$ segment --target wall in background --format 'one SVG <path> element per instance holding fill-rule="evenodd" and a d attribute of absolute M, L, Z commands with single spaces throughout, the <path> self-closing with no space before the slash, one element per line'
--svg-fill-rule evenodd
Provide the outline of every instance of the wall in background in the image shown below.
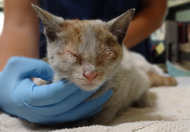
<path fill-rule="evenodd" d="M 180 22 L 189 22 L 190 20 L 190 0 L 167 0 L 169 1 L 168 4 L 169 9 L 168 20 L 174 20 Z"/>
<path fill-rule="evenodd" d="M 176 19 L 177 21 L 190 22 L 190 6 L 189 9 L 184 10 L 180 10 L 176 12 Z"/>

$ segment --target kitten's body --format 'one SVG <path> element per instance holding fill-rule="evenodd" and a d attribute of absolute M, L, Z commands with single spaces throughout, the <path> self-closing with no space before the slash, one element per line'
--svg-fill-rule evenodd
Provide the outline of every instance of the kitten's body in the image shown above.
<path fill-rule="evenodd" d="M 129 55 L 128 51 L 125 49 L 123 49 L 124 52 L 122 61 L 120 65 L 118 66 L 116 71 L 115 72 L 114 70 L 115 74 L 109 78 L 101 88 L 101 90 L 112 88 L 112 89 L 114 93 L 112 96 L 104 106 L 104 110 L 98 115 L 96 115 L 92 122 L 101 123 L 105 124 L 110 122 L 117 113 L 124 108 L 129 106 L 132 103 L 141 99 L 144 101 L 149 101 L 147 100 L 143 100 L 144 96 L 146 96 L 146 93 L 150 86 L 149 78 L 148 77 L 145 72 L 144 72 L 137 67 L 132 59 Z M 149 102 L 144 102 L 147 103 Z"/>
<path fill-rule="evenodd" d="M 145 95 L 148 89 L 154 83 L 150 79 L 147 73 L 151 73 L 151 76 L 158 72 L 155 70 L 152 71 L 153 66 L 144 60 L 142 59 L 140 60 L 147 65 L 143 71 L 141 66 L 137 61 L 138 55 L 124 48 L 122 41 L 130 21 L 134 13 L 134 10 L 131 10 L 123 14 L 119 17 L 108 22 L 107 23 L 99 20 L 95 20 L 91 21 L 86 20 L 82 21 L 78 20 L 65 20 L 59 17 L 54 16 L 41 9 L 38 7 L 34 6 L 38 14 L 41 18 L 45 28 L 45 34 L 47 38 L 48 44 L 47 48 L 48 54 L 47 54 L 49 63 L 55 71 L 56 74 L 54 82 L 55 81 L 65 78 L 78 85 L 82 89 L 90 91 L 95 89 L 100 86 L 101 87 L 95 96 L 99 95 L 108 89 L 112 88 L 114 93 L 104 106 L 104 110 L 93 118 L 92 122 L 95 123 L 105 124 L 111 121 L 117 112 L 123 108 L 129 106 L 133 102 L 138 100 Z M 168 80 L 174 80 L 175 85 L 175 81 L 173 78 Z M 166 81 L 169 79 L 165 77 Z M 172 83 L 168 84 L 171 85 Z"/>

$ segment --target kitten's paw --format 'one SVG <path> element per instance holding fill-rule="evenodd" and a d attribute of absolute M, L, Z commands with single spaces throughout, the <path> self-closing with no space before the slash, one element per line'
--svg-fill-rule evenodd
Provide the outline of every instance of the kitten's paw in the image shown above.
<path fill-rule="evenodd" d="M 177 84 L 177 80 L 173 77 L 168 77 L 168 86 L 176 86 Z"/>
<path fill-rule="evenodd" d="M 147 73 L 148 76 L 150 80 L 151 87 L 162 86 L 176 86 L 177 84 L 177 80 L 173 77 L 164 76 L 149 72 L 150 73 Z"/>
<path fill-rule="evenodd" d="M 133 105 L 131 106 L 143 108 L 147 107 L 151 107 L 153 104 L 151 100 L 148 96 L 147 94 L 144 94 L 141 98 L 131 104 Z"/>
<path fill-rule="evenodd" d="M 44 80 L 40 78 L 32 78 L 32 81 L 36 84 L 40 86 L 43 85 L 49 84 L 49 82 Z"/>

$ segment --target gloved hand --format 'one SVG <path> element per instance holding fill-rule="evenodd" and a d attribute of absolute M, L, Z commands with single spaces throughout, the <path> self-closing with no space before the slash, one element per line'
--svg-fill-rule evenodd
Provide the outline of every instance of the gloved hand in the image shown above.
<path fill-rule="evenodd" d="M 88 97 L 92 95 L 95 91 L 89 92 L 83 91 L 78 87 L 70 82 L 65 81 L 61 81 L 57 82 L 47 85 L 39 86 L 33 83 L 30 78 L 35 77 L 41 78 L 47 81 L 52 80 L 53 72 L 49 65 L 45 62 L 40 60 L 21 57 L 11 57 L 7 63 L 7 64 L 2 72 L 0 72 L 0 108 L 4 111 L 10 114 L 29 121 L 31 122 L 45 124 L 61 122 L 66 122 L 81 119 L 95 114 L 101 111 L 101 107 L 109 98 L 112 94 L 112 90 L 108 91 L 99 97 L 93 100 L 85 101 Z"/>

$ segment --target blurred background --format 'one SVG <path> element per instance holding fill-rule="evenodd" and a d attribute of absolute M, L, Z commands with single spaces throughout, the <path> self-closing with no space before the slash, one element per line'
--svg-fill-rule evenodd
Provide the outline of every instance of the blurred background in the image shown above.
<path fill-rule="evenodd" d="M 168 0 L 168 12 L 165 20 L 161 28 L 151 35 L 152 45 L 151 49 L 152 57 L 152 62 L 155 63 L 162 63 L 168 60 L 172 62 L 177 62 L 190 61 L 190 0 Z"/>
<path fill-rule="evenodd" d="M 189 70 L 190 68 L 190 0 L 168 0 L 168 12 L 165 20 L 163 23 L 162 27 L 152 34 L 150 38 L 151 38 L 151 45 L 150 49 L 151 55 L 151 59 L 152 63 L 161 64 L 163 64 L 168 60 L 173 63 L 182 64 L 188 68 Z M 3 17 L 3 0 L 0 0 L 0 32 L 2 31 L 4 15 Z"/>
<path fill-rule="evenodd" d="M 3 11 L 3 0 L 0 0 L 0 33 L 2 30 L 4 18 Z"/>

